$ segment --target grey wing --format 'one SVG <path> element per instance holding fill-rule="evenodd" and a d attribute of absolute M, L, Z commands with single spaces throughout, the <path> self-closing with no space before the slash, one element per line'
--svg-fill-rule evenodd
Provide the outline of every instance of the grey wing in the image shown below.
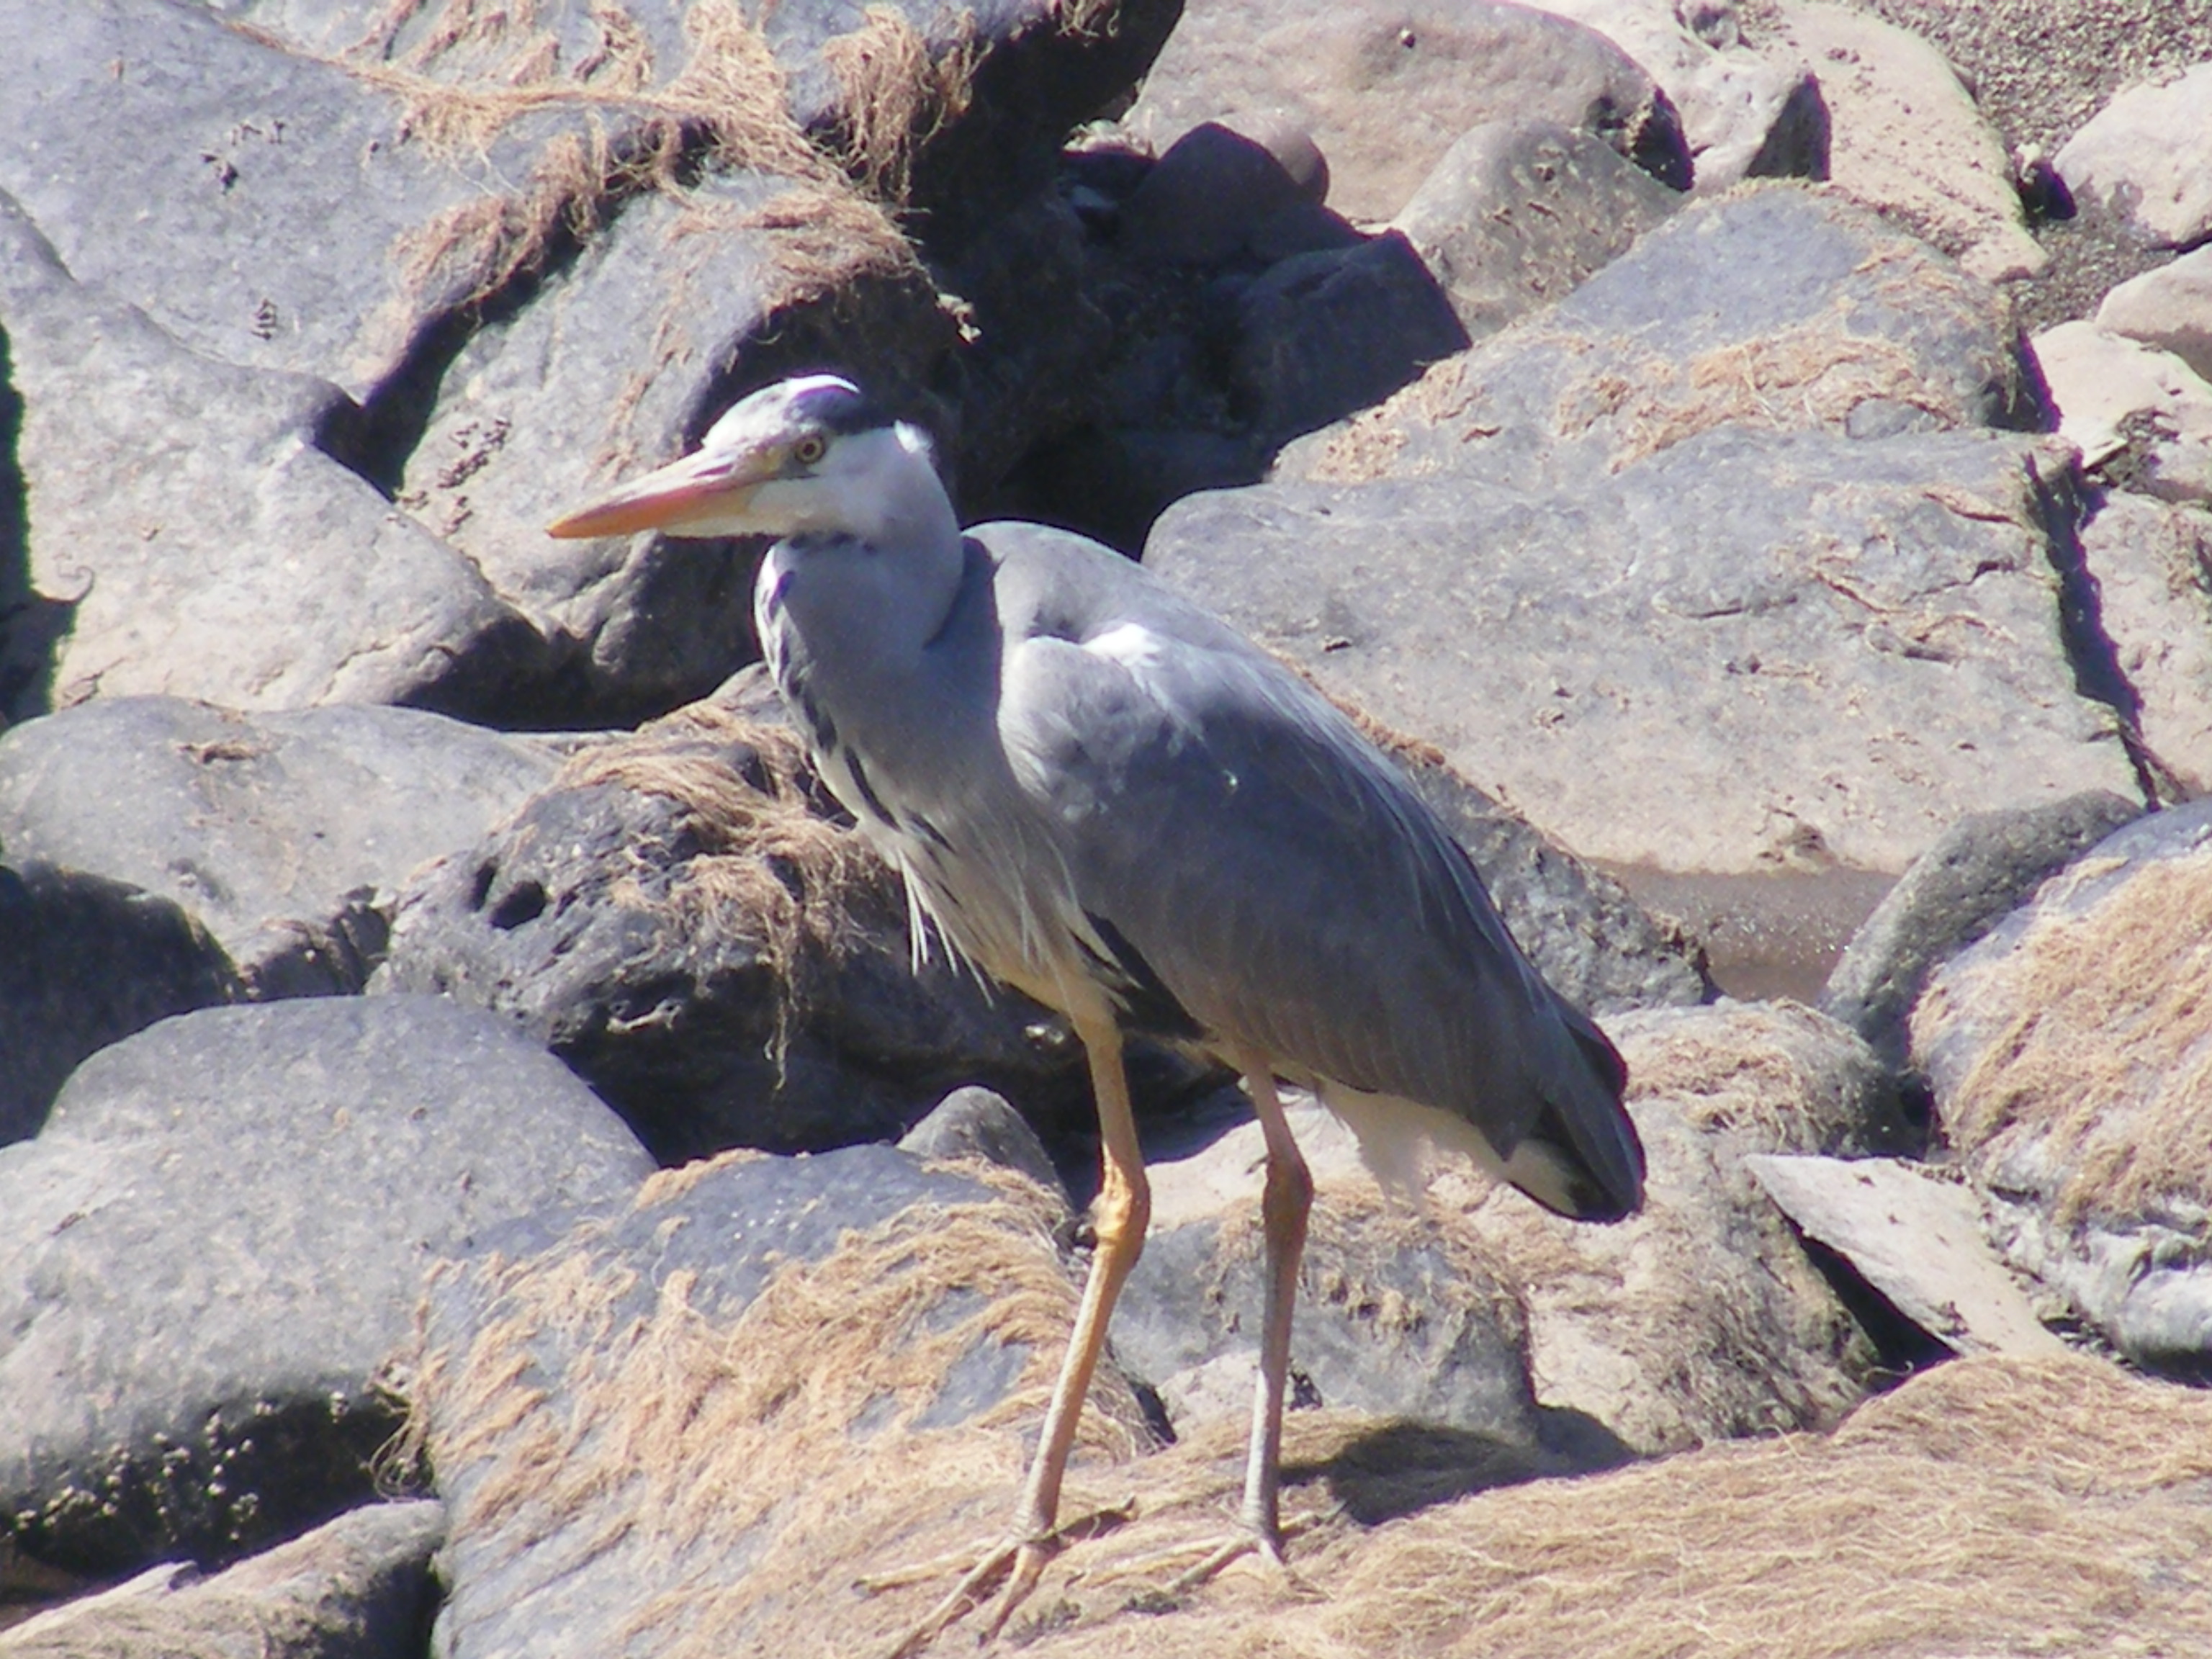
<path fill-rule="evenodd" d="M 1578 1212 L 1615 1213 L 1634 1207 L 1640 1185 L 1641 1154 L 1620 1106 L 1621 1063 L 1601 1033 L 1543 981 L 1511 940 L 1466 855 L 1389 764 L 1317 693 L 1210 619 L 1176 605 L 1101 628 L 1085 640 L 1030 638 L 1009 652 L 1000 717 L 1002 737 L 1018 777 L 1054 826 L 1079 900 L 1204 1029 L 1335 1082 L 1446 1109 L 1475 1127 L 1504 1159 L 1527 1138 L 1558 1141 L 1589 1191 Z"/>

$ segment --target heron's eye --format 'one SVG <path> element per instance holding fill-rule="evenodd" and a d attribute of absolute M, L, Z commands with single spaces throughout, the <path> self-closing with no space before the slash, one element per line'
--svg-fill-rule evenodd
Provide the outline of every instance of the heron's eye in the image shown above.
<path fill-rule="evenodd" d="M 818 434 L 809 434 L 799 439 L 793 447 L 792 454 L 798 462 L 805 465 L 811 465 L 820 461 L 825 454 L 828 447 L 825 440 Z"/>

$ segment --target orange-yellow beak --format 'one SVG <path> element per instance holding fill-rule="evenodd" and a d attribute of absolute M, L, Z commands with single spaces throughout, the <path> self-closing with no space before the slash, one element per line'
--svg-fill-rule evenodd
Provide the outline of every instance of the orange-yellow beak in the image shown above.
<path fill-rule="evenodd" d="M 775 474 L 774 457 L 702 449 L 619 488 L 598 501 L 550 524 L 547 534 L 558 538 L 594 538 L 656 529 L 672 535 L 708 536 L 744 533 L 744 518 L 752 491 Z"/>

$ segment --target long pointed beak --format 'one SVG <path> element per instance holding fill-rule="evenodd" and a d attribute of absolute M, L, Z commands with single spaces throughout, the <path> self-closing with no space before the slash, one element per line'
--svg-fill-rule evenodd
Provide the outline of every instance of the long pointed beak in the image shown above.
<path fill-rule="evenodd" d="M 547 534 L 558 538 L 594 538 L 655 529 L 678 535 L 736 533 L 726 527 L 730 520 L 744 514 L 752 491 L 775 474 L 770 458 L 758 454 L 700 450 L 620 487 L 598 501 L 559 519 L 548 526 Z"/>

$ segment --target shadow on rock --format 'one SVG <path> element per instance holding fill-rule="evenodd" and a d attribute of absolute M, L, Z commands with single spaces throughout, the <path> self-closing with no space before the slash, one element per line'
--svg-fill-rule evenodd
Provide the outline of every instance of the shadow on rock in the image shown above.
<path fill-rule="evenodd" d="M 1634 1462 L 1635 1452 L 1595 1418 L 1575 1409 L 1547 1409 L 1543 1414 L 1539 1442 L 1534 1445 L 1488 1433 L 1410 1421 L 1385 1423 L 1351 1438 L 1324 1460 L 1285 1464 L 1283 1473 L 1286 1486 L 1322 1483 L 1346 1516 L 1361 1526 L 1372 1527 L 1486 1491 L 1546 1478 L 1595 1472 Z"/>

